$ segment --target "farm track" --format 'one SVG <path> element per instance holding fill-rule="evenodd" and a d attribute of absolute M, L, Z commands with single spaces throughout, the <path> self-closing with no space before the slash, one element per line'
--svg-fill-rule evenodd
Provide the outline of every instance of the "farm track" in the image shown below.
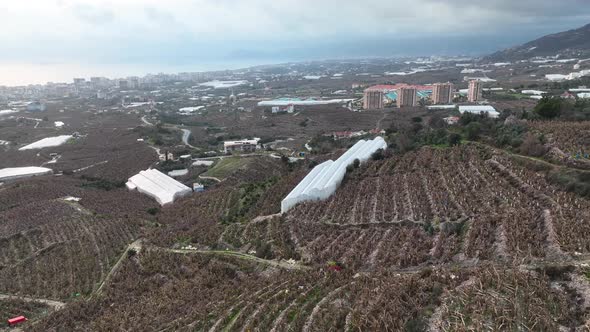
<path fill-rule="evenodd" d="M 65 307 L 66 303 L 54 300 L 49 299 L 37 298 L 26 296 L 15 295 L 5 294 L 0 294 L 0 300 L 14 300 L 14 299 L 23 301 L 28 302 L 35 302 L 44 304 L 50 307 L 54 310 L 60 310 Z"/>
<path fill-rule="evenodd" d="M 310 267 L 296 263 L 291 264 L 291 263 L 284 261 L 278 261 L 262 259 L 255 256 L 238 252 L 232 251 L 201 250 L 180 249 L 156 248 L 154 249 L 172 253 L 183 254 L 190 254 L 211 255 L 215 255 L 232 257 L 241 259 L 261 264 L 284 269 L 291 270 L 307 270 L 311 269 Z"/>
<path fill-rule="evenodd" d="M 103 291 L 103 287 L 111 280 L 113 276 L 118 270 L 124 261 L 131 249 L 137 252 L 141 251 L 142 246 L 141 244 L 141 240 L 137 240 L 129 245 L 124 251 L 121 255 L 117 262 L 111 269 L 99 285 L 95 291 L 92 296 L 100 295 Z"/>

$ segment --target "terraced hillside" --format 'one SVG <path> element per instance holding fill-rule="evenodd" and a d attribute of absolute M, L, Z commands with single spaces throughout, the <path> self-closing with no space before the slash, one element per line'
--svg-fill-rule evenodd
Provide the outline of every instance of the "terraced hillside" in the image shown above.
<path fill-rule="evenodd" d="M 530 122 L 530 126 L 544 135 L 549 143 L 559 148 L 560 150 L 569 155 L 582 155 L 590 153 L 590 121 L 574 122 L 548 121 Z"/>
<path fill-rule="evenodd" d="M 197 254 L 176 254 L 146 249 L 139 255 L 128 260 L 101 297 L 88 301 L 77 301 L 34 326 L 34 331 L 83 330 L 142 330 L 149 319 L 150 330 L 199 331 L 244 331 L 417 330 L 460 330 L 477 329 L 490 324 L 547 330 L 574 327 L 584 324 L 584 313 L 576 310 L 575 279 L 569 279 L 572 271 L 548 272 L 544 270 L 519 271 L 515 270 L 497 270 L 492 266 L 455 271 L 444 269 L 427 269 L 409 273 L 382 270 L 356 273 L 351 270 L 338 272 L 324 269 L 301 272 L 262 267 L 250 261 Z M 498 322 L 492 308 L 502 308 L 504 314 Z M 474 319 L 467 321 L 460 319 L 470 314 Z"/>
<path fill-rule="evenodd" d="M 30 181 L 18 182 L 3 187 L 0 193 L 0 294 L 20 295 L 39 298 L 63 300 L 92 293 L 130 242 L 140 236 L 142 229 L 147 225 L 146 220 L 142 218 L 147 212 L 126 213 L 123 207 L 130 203 L 139 208 L 143 206 L 147 209 L 154 204 L 142 196 L 134 195 L 123 189 L 111 191 L 109 195 L 101 195 L 104 191 L 84 189 L 85 180 L 46 177 Z"/>
<path fill-rule="evenodd" d="M 484 147 L 473 145 L 442 150 L 430 148 L 371 164 L 351 174 L 335 195 L 326 201 L 303 203 L 284 216 L 236 226 L 226 231 L 222 240 L 239 248 L 248 244 L 269 242 L 275 257 L 283 257 L 280 252 L 289 252 L 299 255 L 306 262 L 323 264 L 330 260 L 336 260 L 360 268 L 372 268 L 376 266 L 395 266 L 399 268 L 453 262 L 463 262 L 470 259 L 513 262 L 564 258 L 590 252 L 590 202 L 573 194 L 564 192 L 552 185 L 540 174 L 514 162 L 509 155 Z"/>
<path fill-rule="evenodd" d="M 348 173 L 345 181 L 336 194 L 326 201 L 303 203 L 284 215 L 260 215 L 248 221 L 219 223 L 240 199 L 239 189 L 229 184 L 179 202 L 174 209 L 164 210 L 155 216 L 161 227 L 149 230 L 142 246 L 121 256 L 121 264 L 100 293 L 87 300 L 73 300 L 63 309 L 35 323 L 31 328 L 38 331 L 83 330 L 142 330 L 149 321 L 149 330 L 200 331 L 343 331 L 364 330 L 459 331 L 492 329 L 569 330 L 581 329 L 589 321 L 590 201 L 561 190 L 548 182 L 543 174 L 528 168 L 512 155 L 480 144 L 468 144 L 451 148 L 427 148 L 369 163 Z M 266 194 L 280 191 L 275 185 L 293 186 L 301 175 L 296 172 L 269 187 Z"/>

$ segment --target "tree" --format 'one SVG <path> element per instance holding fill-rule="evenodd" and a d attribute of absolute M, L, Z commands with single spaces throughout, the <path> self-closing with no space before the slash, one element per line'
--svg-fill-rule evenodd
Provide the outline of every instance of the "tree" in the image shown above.
<path fill-rule="evenodd" d="M 471 122 L 464 129 L 467 139 L 471 140 L 475 140 L 479 137 L 481 130 L 481 125 L 477 122 Z"/>
<path fill-rule="evenodd" d="M 437 129 L 446 127 L 446 123 L 442 115 L 438 114 L 437 114 L 433 116 L 432 117 L 429 122 L 430 127 Z"/>
<path fill-rule="evenodd" d="M 373 153 L 371 157 L 373 161 L 374 160 L 383 160 L 385 156 L 384 155 L 384 151 L 383 149 L 379 149 Z"/>
<path fill-rule="evenodd" d="M 403 132 L 398 134 L 395 139 L 395 145 L 397 148 L 399 152 L 406 152 L 412 150 L 414 147 L 414 142 L 413 137 L 412 137 L 407 133 Z"/>
<path fill-rule="evenodd" d="M 355 169 L 360 167 L 360 161 L 359 159 L 355 159 L 353 162 L 353 166 Z"/>
<path fill-rule="evenodd" d="M 461 135 L 460 135 L 456 133 L 450 133 L 448 137 L 448 142 L 450 146 L 455 146 L 460 144 L 462 138 Z"/>
<path fill-rule="evenodd" d="M 562 102 L 559 98 L 552 98 L 544 97 L 539 101 L 534 110 L 537 114 L 543 118 L 547 119 L 551 119 L 555 118 L 559 116 L 561 112 Z"/>
<path fill-rule="evenodd" d="M 538 137 L 530 133 L 528 133 L 520 147 L 520 152 L 527 155 L 535 157 L 541 157 L 547 152 L 546 148 Z"/>

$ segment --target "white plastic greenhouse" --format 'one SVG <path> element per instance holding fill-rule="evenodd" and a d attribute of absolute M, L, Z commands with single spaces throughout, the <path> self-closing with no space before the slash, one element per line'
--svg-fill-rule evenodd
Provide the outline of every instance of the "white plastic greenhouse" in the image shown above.
<path fill-rule="evenodd" d="M 163 205 L 174 202 L 174 200 L 188 195 L 192 193 L 192 190 L 188 187 L 155 169 L 148 169 L 150 170 L 142 171 L 129 179 L 126 185 L 129 190 L 136 190 L 153 198 L 160 204 Z"/>
<path fill-rule="evenodd" d="M 387 144 L 383 138 L 378 137 L 373 140 L 366 141 L 362 140 L 358 142 L 339 158 L 335 161 L 329 160 L 315 167 L 289 194 L 281 203 L 281 211 L 283 214 L 300 202 L 326 199 L 334 193 L 341 183 L 346 173 L 346 167 L 352 164 L 356 158 L 362 163 L 368 160 L 375 151 L 387 148 Z"/>

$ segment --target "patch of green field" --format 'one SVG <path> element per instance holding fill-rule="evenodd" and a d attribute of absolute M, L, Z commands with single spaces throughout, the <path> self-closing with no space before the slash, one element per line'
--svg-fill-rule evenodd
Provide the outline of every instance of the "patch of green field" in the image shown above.
<path fill-rule="evenodd" d="M 209 170 L 202 175 L 208 177 L 213 177 L 223 179 L 227 177 L 232 173 L 237 170 L 247 165 L 251 162 L 251 158 L 229 157 L 223 159 L 219 161 Z"/>

